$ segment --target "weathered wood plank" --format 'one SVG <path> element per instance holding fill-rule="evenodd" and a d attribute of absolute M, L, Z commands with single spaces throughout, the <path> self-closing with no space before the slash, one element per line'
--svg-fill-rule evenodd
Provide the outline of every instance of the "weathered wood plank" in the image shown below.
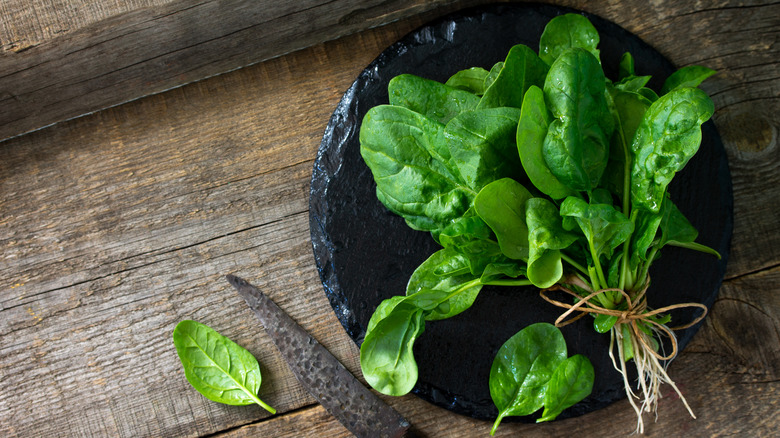
<path fill-rule="evenodd" d="M 169 3 L 119 14 L 45 43 L 14 52 L 4 52 L 0 58 L 0 140 L 34 130 L 48 125 L 255 63 L 289 52 L 405 17 L 421 14 L 451 2 L 447 0 L 428 2 L 419 0 L 369 1 L 340 0 L 336 1 L 314 0 L 290 2 L 243 0 L 179 0 Z"/>
<path fill-rule="evenodd" d="M 322 411 L 297 383 L 251 315 L 221 276 L 229 272 L 245 276 L 261 287 L 353 371 L 358 372 L 357 350 L 331 313 L 315 272 L 308 236 L 307 205 L 310 167 L 330 112 L 358 72 L 385 47 L 423 21 L 413 18 L 344 38 L 0 143 L 0 371 L 0 435 L 201 436 L 232 429 L 228 435 L 343 436 L 344 430 Z M 674 63 L 706 62 L 695 57 L 704 50 L 721 72 L 708 87 L 716 99 L 716 122 L 729 152 L 735 191 L 735 231 L 728 280 L 704 327 L 670 370 L 700 418 L 692 421 L 672 396 L 662 402 L 659 424 L 648 424 L 650 436 L 715 435 L 768 436 L 777 429 L 778 334 L 778 219 L 773 207 L 778 201 L 777 106 L 777 47 L 759 45 L 751 55 L 738 47 L 777 39 L 780 29 L 756 11 L 773 12 L 777 6 L 719 7 L 729 13 L 692 12 L 677 3 L 611 2 L 592 5 L 570 2 L 631 28 L 656 43 L 673 40 L 664 50 L 685 54 Z M 170 340 L 171 329 L 182 319 L 195 319 L 211 325 L 248 348 L 260 359 L 265 379 L 260 395 L 281 412 L 273 419 L 256 407 L 228 407 L 209 402 L 191 389 L 184 378 Z M 627 434 L 633 429 L 633 412 L 625 402 L 579 419 L 544 426 L 507 424 L 501 435 L 559 436 L 577 431 L 584 435 Z M 427 436 L 485 436 L 489 425 L 449 413 L 411 396 L 389 400 Z M 688 37 L 685 17 L 710 20 L 701 40 Z"/>

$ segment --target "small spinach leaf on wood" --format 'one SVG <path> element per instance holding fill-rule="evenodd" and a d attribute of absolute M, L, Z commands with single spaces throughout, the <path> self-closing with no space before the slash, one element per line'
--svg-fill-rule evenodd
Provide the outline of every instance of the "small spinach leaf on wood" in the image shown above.
<path fill-rule="evenodd" d="M 609 139 L 614 127 L 614 122 L 609 111 L 605 95 L 606 88 L 604 74 L 597 60 L 588 52 L 582 49 L 575 48 L 562 53 L 551 67 L 544 85 L 544 91 L 549 108 L 554 118 L 550 125 L 543 147 L 545 160 L 552 173 L 565 185 L 579 191 L 589 191 L 596 187 L 607 164 L 609 148 Z"/>
<path fill-rule="evenodd" d="M 391 105 L 403 106 L 439 122 L 445 124 L 459 113 L 474 109 L 480 100 L 478 96 L 470 92 L 455 88 L 436 81 L 409 74 L 402 74 L 391 79 L 388 86 L 389 101 Z"/>
<path fill-rule="evenodd" d="M 205 325 L 192 320 L 186 320 L 178 323 L 173 332 L 173 341 L 187 379 L 191 385 L 209 400 L 230 405 L 247 405 L 256 403 L 271 413 L 276 413 L 275 409 L 260 400 L 257 396 L 261 383 L 261 375 L 258 362 L 248 351 L 231 340 Z"/>

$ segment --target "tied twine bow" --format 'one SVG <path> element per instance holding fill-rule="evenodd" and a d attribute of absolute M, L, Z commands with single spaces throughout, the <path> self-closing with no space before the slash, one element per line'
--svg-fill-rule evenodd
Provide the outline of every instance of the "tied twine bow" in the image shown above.
<path fill-rule="evenodd" d="M 705 305 L 693 302 L 676 304 L 648 311 L 647 307 L 646 292 L 649 286 L 649 279 L 645 286 L 633 299 L 626 291 L 616 288 L 610 288 L 597 290 L 584 297 L 569 289 L 558 284 L 540 291 L 540 296 L 549 303 L 567 310 L 556 319 L 555 326 L 561 327 L 571 323 L 590 313 L 617 317 L 615 324 L 628 324 L 637 340 L 641 342 L 647 351 L 654 355 L 659 360 L 664 361 L 674 358 L 678 352 L 677 341 L 673 331 L 689 328 L 704 319 L 708 310 Z M 688 324 L 671 328 L 654 320 L 653 316 L 673 310 L 688 307 L 702 308 L 702 314 Z M 670 339 L 672 346 L 672 353 L 664 357 L 647 343 L 646 337 L 637 324 L 641 322 L 654 326 L 657 331 Z M 626 310 L 610 309 L 591 303 L 592 299 L 605 292 L 618 292 L 626 299 L 627 306 Z M 579 300 L 574 304 L 562 303 L 547 296 L 547 292 L 559 290 Z M 577 316 L 568 320 L 565 319 L 575 312 L 582 312 Z M 585 283 L 577 285 L 590 292 L 590 288 Z"/>

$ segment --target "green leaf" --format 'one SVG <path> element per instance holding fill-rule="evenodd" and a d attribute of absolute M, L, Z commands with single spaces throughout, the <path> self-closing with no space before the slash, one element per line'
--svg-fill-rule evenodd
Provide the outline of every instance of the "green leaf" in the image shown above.
<path fill-rule="evenodd" d="M 668 245 L 682 247 L 706 253 L 714 256 L 720 259 L 720 255 L 716 250 L 701 244 L 694 242 L 698 236 L 698 232 L 677 207 L 672 202 L 667 195 L 664 199 L 661 211 L 660 227 L 661 231 L 661 236 L 657 245 L 658 248 Z"/>
<path fill-rule="evenodd" d="M 551 172 L 565 185 L 575 190 L 590 191 L 597 186 L 607 164 L 609 148 L 609 140 L 614 128 L 614 122 L 608 107 L 605 94 L 606 88 L 604 75 L 598 62 L 590 53 L 582 49 L 571 49 L 560 55 L 551 67 L 544 85 L 544 91 L 549 108 L 554 118 L 550 125 L 542 149 L 545 160 Z"/>
<path fill-rule="evenodd" d="M 532 86 L 542 86 L 549 67 L 537 55 L 533 50 L 526 46 L 519 44 L 511 48 L 498 74 L 484 93 L 477 107 L 479 109 L 507 107 L 521 108 L 525 91 Z"/>
<path fill-rule="evenodd" d="M 591 393 L 595 376 L 594 369 L 591 363 L 585 356 L 575 355 L 564 360 L 556 369 L 548 384 L 544 402 L 545 407 L 542 417 L 537 422 L 552 421 L 565 409 L 581 401 Z"/>
<path fill-rule="evenodd" d="M 645 113 L 652 103 L 639 93 L 623 91 L 613 88 L 609 90 L 616 123 L 616 128 L 611 138 L 610 145 L 609 160 L 602 180 L 602 184 L 622 199 L 624 195 L 624 181 L 626 157 L 631 157 L 630 147 L 637 128 L 641 122 Z"/>
<path fill-rule="evenodd" d="M 459 171 L 462 181 L 476 193 L 487 184 L 497 179 L 505 177 L 521 178 L 523 173 L 515 141 L 517 125 L 520 115 L 520 109 L 512 108 L 493 108 L 466 112 L 459 115 L 446 125 L 444 136 L 452 157 L 452 161 Z"/>
<path fill-rule="evenodd" d="M 697 87 L 705 80 L 716 73 L 716 71 L 706 67 L 696 65 L 692 65 L 681 68 L 669 76 L 666 80 L 662 88 L 661 95 L 666 94 L 670 92 L 684 88 L 693 88 Z"/>
<path fill-rule="evenodd" d="M 485 223 L 490 226 L 497 238 L 502 253 L 508 258 L 518 260 L 527 260 L 529 254 L 528 229 L 525 223 L 525 203 L 533 196 L 522 185 L 509 178 L 503 178 L 487 185 L 480 191 L 475 199 L 474 204 L 476 211 Z"/>
<path fill-rule="evenodd" d="M 581 15 L 575 14 L 566 14 L 554 18 L 547 24 L 540 38 L 540 46 L 539 55 L 541 59 L 549 65 L 551 65 L 567 50 L 573 48 L 579 48 L 589 51 L 598 61 L 600 53 L 597 48 L 600 39 L 597 31 L 587 18 Z"/>
<path fill-rule="evenodd" d="M 445 124 L 454 117 L 462 112 L 474 109 L 481 99 L 473 93 L 455 88 L 432 80 L 409 74 L 402 74 L 391 79 L 388 86 L 389 101 L 391 105 L 403 106 L 439 122 Z"/>
<path fill-rule="evenodd" d="M 563 272 L 560 250 L 568 247 L 577 240 L 578 236 L 563 229 L 560 215 L 556 206 L 551 202 L 542 198 L 531 198 L 525 203 L 526 222 L 528 229 L 529 254 L 527 278 L 536 286 L 540 288 L 549 288 L 561 279 Z"/>
<path fill-rule="evenodd" d="M 637 128 L 631 148 L 635 158 L 631 170 L 631 194 L 632 202 L 635 206 L 645 208 L 653 212 L 659 212 L 667 186 L 677 172 L 682 169 L 697 151 L 701 140 L 701 125 L 712 116 L 714 109 L 713 104 L 708 95 L 698 88 L 683 88 L 671 92 L 661 97 L 651 105 Z"/>
<path fill-rule="evenodd" d="M 462 260 L 463 256 L 453 248 L 445 248 L 434 253 L 415 270 L 408 282 L 406 292 L 407 296 L 412 296 L 424 290 L 435 290 L 443 292 L 445 296 L 453 293 L 467 283 L 476 278 L 468 272 L 457 275 L 440 275 L 436 272 L 443 266 L 451 264 L 453 260 Z M 473 304 L 483 285 L 479 283 L 462 290 L 448 299 L 446 309 L 438 307 L 439 303 L 425 316 L 426 320 L 436 320 L 449 318 L 458 314 L 469 308 Z"/>
<path fill-rule="evenodd" d="M 489 382 L 491 398 L 500 412 L 493 428 L 491 435 L 504 417 L 529 415 L 540 409 L 544 404 L 546 386 L 554 372 L 567 356 L 566 343 L 559 329 L 548 323 L 535 323 L 521 330 L 504 343 L 497 353 L 491 368 Z"/>
<path fill-rule="evenodd" d="M 370 109 L 363 120 L 360 132 L 360 151 L 365 162 L 371 170 L 377 186 L 377 197 L 388 209 L 404 218 L 409 226 L 418 230 L 431 231 L 443 228 L 454 219 L 461 216 L 469 207 L 476 192 L 468 188 L 457 176 L 457 168 L 449 167 L 450 153 L 443 140 L 444 126 L 429 118 L 403 107 L 382 105 Z"/>
<path fill-rule="evenodd" d="M 622 56 L 619 65 L 618 79 L 621 80 L 635 75 L 635 64 L 633 56 L 629 52 L 625 52 Z"/>
<path fill-rule="evenodd" d="M 187 379 L 192 386 L 209 400 L 230 405 L 245 405 L 256 403 L 271 413 L 276 413 L 275 409 L 261 401 L 257 396 L 261 383 L 261 375 L 258 362 L 248 351 L 208 326 L 194 321 L 187 320 L 179 322 L 173 332 L 173 341 Z"/>
<path fill-rule="evenodd" d="M 473 67 L 468 69 L 459 71 L 448 79 L 445 84 L 445 85 L 473 93 L 480 96 L 485 92 L 485 81 L 489 73 L 488 71 L 480 67 Z"/>
<path fill-rule="evenodd" d="M 560 215 L 574 217 L 583 233 L 592 247 L 595 257 L 605 255 L 611 259 L 614 250 L 629 238 L 634 229 L 632 221 L 612 206 L 604 204 L 589 204 L 580 198 L 570 197 L 565 199 L 560 208 Z"/>
<path fill-rule="evenodd" d="M 366 335 L 360 350 L 360 364 L 366 381 L 375 389 L 383 394 L 397 396 L 407 394 L 414 386 L 418 378 L 418 369 L 413 354 L 413 345 L 417 338 L 425 330 L 424 311 L 413 304 L 408 302 L 404 299 L 394 304 L 391 310 L 383 312 L 385 316 L 375 321 L 371 330 L 367 331 Z"/>
<path fill-rule="evenodd" d="M 524 169 L 533 185 L 543 193 L 554 199 L 561 199 L 576 194 L 573 190 L 560 182 L 550 170 L 543 156 L 542 149 L 551 119 L 544 100 L 544 93 L 539 87 L 533 86 L 527 90 L 522 106 L 520 119 L 518 123 L 516 141 L 519 155 Z"/>

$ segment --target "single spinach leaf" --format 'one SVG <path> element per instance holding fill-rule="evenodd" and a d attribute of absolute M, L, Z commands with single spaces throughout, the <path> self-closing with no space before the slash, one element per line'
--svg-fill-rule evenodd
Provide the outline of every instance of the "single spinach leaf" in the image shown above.
<path fill-rule="evenodd" d="M 636 210 L 635 226 L 635 230 L 632 235 L 631 250 L 631 259 L 630 264 L 634 269 L 641 262 L 647 261 L 648 257 L 648 251 L 655 242 L 657 232 L 662 219 L 662 215 L 642 209 Z"/>
<path fill-rule="evenodd" d="M 549 108 L 554 118 L 550 125 L 543 146 L 543 155 L 550 170 L 563 184 L 575 190 L 589 191 L 596 187 L 607 165 L 610 136 L 614 128 L 614 122 L 608 107 L 605 94 L 606 90 L 604 74 L 597 60 L 589 52 L 575 47 L 561 54 L 551 67 L 545 82 L 544 91 Z"/>
<path fill-rule="evenodd" d="M 424 310 L 407 301 L 405 297 L 401 300 L 386 307 L 393 307 L 384 313 L 384 318 L 378 318 L 366 335 L 360 349 L 360 363 L 366 381 L 375 389 L 383 394 L 397 396 L 407 394 L 414 386 L 418 378 L 418 369 L 413 354 L 413 345 L 419 335 L 423 333 L 425 328 Z"/>
<path fill-rule="evenodd" d="M 618 75 L 618 79 L 621 80 L 635 75 L 635 62 L 633 57 L 630 52 L 625 52 L 621 57 L 619 64 Z"/>
<path fill-rule="evenodd" d="M 491 86 L 496 79 L 503 68 L 505 62 L 501 61 L 494 64 L 489 71 L 487 76 L 485 77 L 485 81 L 483 87 L 486 90 Z"/>
<path fill-rule="evenodd" d="M 533 185 L 543 193 L 554 199 L 561 199 L 576 194 L 573 190 L 559 181 L 549 168 L 544 158 L 542 150 L 545 138 L 547 134 L 549 125 L 552 120 L 545 103 L 543 91 L 539 87 L 531 86 L 526 93 L 522 104 L 520 117 L 517 129 L 516 141 L 520 158 L 524 169 Z"/>
<path fill-rule="evenodd" d="M 436 81 L 409 74 L 402 74 L 391 79 L 388 86 L 389 101 L 391 105 L 402 106 L 424 115 L 443 124 L 445 124 L 459 113 L 474 109 L 481 99 L 473 93 L 455 88 Z"/>
<path fill-rule="evenodd" d="M 489 382 L 491 397 L 499 412 L 491 433 L 493 433 L 505 416 L 520 416 L 532 414 L 543 407 L 546 387 L 555 370 L 565 359 L 567 355 L 566 343 L 559 329 L 548 323 L 535 323 L 521 330 L 504 343 L 497 353 L 491 368 Z"/>
<path fill-rule="evenodd" d="M 545 407 L 542 417 L 538 419 L 536 423 L 553 420 L 565 409 L 581 401 L 591 393 L 595 376 L 594 369 L 591 363 L 585 356 L 575 355 L 566 359 L 557 367 L 548 384 L 544 400 Z"/>
<path fill-rule="evenodd" d="M 510 259 L 527 260 L 529 254 L 528 229 L 525 223 L 525 202 L 533 197 L 529 191 L 520 184 L 510 178 L 504 178 L 486 185 L 478 194 L 474 202 L 475 210 L 484 221 L 492 229 L 496 236 L 502 253 Z"/>
<path fill-rule="evenodd" d="M 716 250 L 701 244 L 694 242 L 698 236 L 698 232 L 677 207 L 672 202 L 667 195 L 664 199 L 661 211 L 661 218 L 660 222 L 661 236 L 657 245 L 660 248 L 666 245 L 677 246 L 695 250 L 713 255 L 720 259 L 720 255 Z"/>
<path fill-rule="evenodd" d="M 446 125 L 444 136 L 451 155 L 451 160 L 458 169 L 462 181 L 476 193 L 487 184 L 502 177 L 522 178 L 523 173 L 515 141 L 517 125 L 520 115 L 520 109 L 512 108 L 492 108 L 461 113 Z"/>
<path fill-rule="evenodd" d="M 548 67 L 537 55 L 533 50 L 524 45 L 515 45 L 510 50 L 498 74 L 486 90 L 477 106 L 478 109 L 505 107 L 521 108 L 525 92 L 531 86 L 543 86 Z"/>
<path fill-rule="evenodd" d="M 458 72 L 452 76 L 446 81 L 445 85 L 470 92 L 480 96 L 485 92 L 485 81 L 489 73 L 488 71 L 480 67 L 473 67 Z"/>
<path fill-rule="evenodd" d="M 662 88 L 661 93 L 662 95 L 683 88 L 693 88 L 697 87 L 705 80 L 716 73 L 716 71 L 706 67 L 696 65 L 692 65 L 681 68 L 670 75 L 666 80 Z"/>
<path fill-rule="evenodd" d="M 525 204 L 525 219 L 528 229 L 529 252 L 527 274 L 528 279 L 536 286 L 540 288 L 549 288 L 561 279 L 563 272 L 560 250 L 568 247 L 577 240 L 578 236 L 563 229 L 561 218 L 557 207 L 551 202 L 542 198 L 530 198 Z"/>
<path fill-rule="evenodd" d="M 275 409 L 260 400 L 257 396 L 261 383 L 261 375 L 258 362 L 248 351 L 231 340 L 205 325 L 192 320 L 186 320 L 178 323 L 173 332 L 173 341 L 187 379 L 191 385 L 209 400 L 230 405 L 245 405 L 256 403 L 271 413 L 276 413 Z"/>
<path fill-rule="evenodd" d="M 600 53 L 597 47 L 600 40 L 598 32 L 586 17 L 578 14 L 565 14 L 554 18 L 547 24 L 540 38 L 540 44 L 539 55 L 541 59 L 549 65 L 551 65 L 567 50 L 573 48 L 581 48 L 587 50 L 598 60 Z"/>
<path fill-rule="evenodd" d="M 560 215 L 574 217 L 583 233 L 586 237 L 591 248 L 591 252 L 595 259 L 603 254 L 608 258 L 612 257 L 613 251 L 630 237 L 634 229 L 632 221 L 612 206 L 605 204 L 589 204 L 580 198 L 570 197 L 565 199 L 561 205 Z"/>
<path fill-rule="evenodd" d="M 464 285 L 476 279 L 467 269 L 466 272 L 460 271 L 455 275 L 440 275 L 436 272 L 443 266 L 454 263 L 464 263 L 460 260 L 463 256 L 453 248 L 445 248 L 433 254 L 416 269 L 408 281 L 406 292 L 407 296 L 411 296 L 425 290 L 435 290 L 443 292 L 445 296 L 459 291 L 447 300 L 447 306 L 440 308 L 438 303 L 425 317 L 426 320 L 436 320 L 449 318 L 458 314 L 471 307 L 482 287 L 482 283 L 476 283 L 460 290 Z"/>
<path fill-rule="evenodd" d="M 601 184 L 620 197 L 623 202 L 629 202 L 623 199 L 625 192 L 624 182 L 626 159 L 631 160 L 632 154 L 630 147 L 637 128 L 641 122 L 645 113 L 652 103 L 639 93 L 623 91 L 615 88 L 609 88 L 611 105 L 616 124 L 616 128 L 610 140 L 609 160 Z"/>
<path fill-rule="evenodd" d="M 527 274 L 527 268 L 525 263 L 515 260 L 502 263 L 492 263 L 486 266 L 480 278 L 480 283 L 485 284 L 504 278 L 518 278 Z"/>
<path fill-rule="evenodd" d="M 377 186 L 377 197 L 388 209 L 404 218 L 409 226 L 418 230 L 431 231 L 443 228 L 455 218 L 460 217 L 469 207 L 476 192 L 467 187 L 457 176 L 457 168 L 449 168 L 450 154 L 442 139 L 444 126 L 429 118 L 406 108 L 388 105 L 373 107 L 364 117 L 360 132 L 360 149 L 362 157 L 371 170 Z"/>
<path fill-rule="evenodd" d="M 631 171 L 631 198 L 634 205 L 655 212 L 659 211 L 667 186 L 677 172 L 682 169 L 697 151 L 701 140 L 701 125 L 712 116 L 714 109 L 712 102 L 705 92 L 697 88 L 683 88 L 671 92 L 661 97 L 649 107 L 637 129 L 631 147 L 634 158 Z"/>

